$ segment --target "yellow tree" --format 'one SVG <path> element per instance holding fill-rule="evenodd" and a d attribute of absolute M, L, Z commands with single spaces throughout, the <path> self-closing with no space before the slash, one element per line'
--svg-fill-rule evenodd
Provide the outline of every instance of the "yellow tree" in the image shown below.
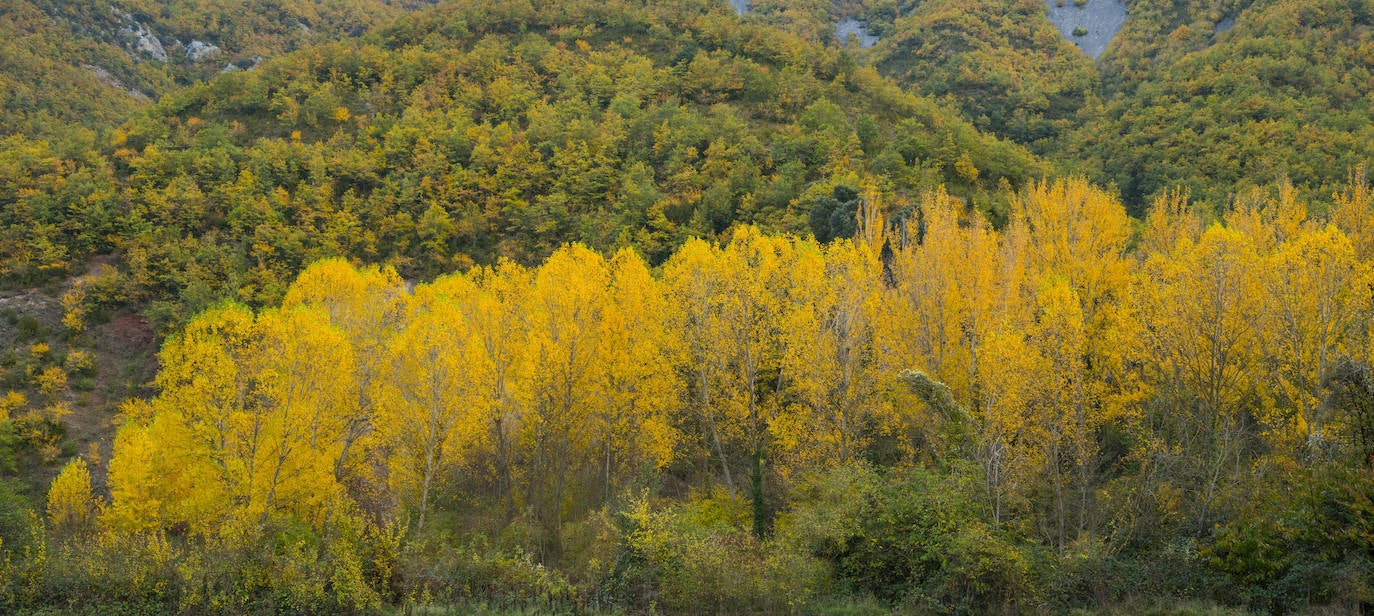
<path fill-rule="evenodd" d="M 158 489 L 166 486 L 156 467 L 160 458 L 156 457 L 154 443 L 148 426 L 126 418 L 115 437 L 112 454 L 107 471 L 107 483 L 110 489 L 111 503 L 103 510 L 100 520 L 100 528 L 122 533 L 135 533 L 161 527 L 164 523 L 162 491 Z M 215 488 L 212 482 L 201 487 L 207 491 Z M 192 531 L 199 531 L 201 526 L 191 526 Z M 211 476 L 218 481 L 221 477 L 216 473 Z M 200 524 L 209 521 L 201 517 Z"/>
<path fill-rule="evenodd" d="M 1331 212 L 1330 222 L 1342 230 L 1350 240 L 1355 250 L 1357 259 L 1364 262 L 1374 258 L 1374 192 L 1371 188 L 1366 167 L 1362 165 L 1351 174 L 1344 191 L 1334 194 L 1334 205 Z"/>
<path fill-rule="evenodd" d="M 782 333 L 787 341 L 784 370 L 792 376 L 792 391 L 804 401 L 805 412 L 778 418 L 773 433 L 779 447 L 804 466 L 833 462 L 848 462 L 864 451 L 868 436 L 892 423 L 881 398 L 887 380 L 873 360 L 874 312 L 882 292 L 881 265 L 866 246 L 839 239 L 826 247 L 823 256 L 801 249 L 792 270 L 798 287 Z"/>
<path fill-rule="evenodd" d="M 1170 253 L 1183 242 L 1196 243 L 1204 230 L 1202 218 L 1190 203 L 1188 193 L 1180 190 L 1171 190 L 1164 193 L 1155 199 L 1144 221 L 1144 227 L 1139 245 L 1139 253 L 1144 256 Z"/>
<path fill-rule="evenodd" d="M 490 450 L 497 493 L 511 511 L 515 506 L 516 438 L 521 427 L 528 396 L 525 376 L 532 366 L 524 360 L 529 336 L 527 300 L 531 285 L 531 275 L 526 269 L 509 261 L 504 261 L 494 267 L 475 268 L 467 274 L 475 287 L 460 283 L 455 285 L 464 295 L 450 294 L 470 324 L 476 343 L 467 368 L 480 394 L 477 399 L 486 436 L 479 440 L 479 446 Z M 437 290 L 447 288 L 445 277 L 435 281 L 432 287 Z"/>
<path fill-rule="evenodd" d="M 1028 236 L 1026 225 L 1013 225 L 1004 236 L 993 231 L 981 217 L 967 215 L 964 205 L 941 190 L 927 195 L 922 204 L 922 225 L 907 232 L 922 239 L 918 245 L 905 246 L 894 255 L 894 288 L 888 295 L 884 316 L 875 320 L 878 330 L 875 351 L 881 361 L 897 360 L 888 370 L 920 365 L 947 386 L 969 414 L 975 434 L 971 453 L 984 468 L 989 507 L 1000 520 L 1003 501 L 1014 491 L 1026 490 L 1027 461 L 1044 452 L 1035 440 L 1022 437 L 1033 430 L 1028 404 L 1034 399 L 1032 384 L 1043 374 L 1031 371 L 1038 356 L 1026 336 L 1033 308 L 1027 306 L 1026 271 Z"/>
<path fill-rule="evenodd" d="M 1361 319 L 1367 316 L 1371 307 L 1366 265 L 1359 262 L 1352 244 L 1341 231 L 1332 226 L 1323 229 L 1303 232 L 1280 245 L 1263 262 L 1265 296 L 1268 301 L 1261 336 L 1272 378 L 1271 385 L 1277 408 L 1266 419 L 1274 437 L 1291 448 L 1318 447 L 1331 436 L 1323 434 L 1322 403 L 1326 398 L 1324 381 L 1340 356 L 1362 355 L 1359 345 L 1364 341 Z"/>
<path fill-rule="evenodd" d="M 958 210 L 961 204 L 941 190 L 926 196 L 922 203 L 920 232 L 908 233 L 921 239 L 918 243 L 905 247 L 896 253 L 891 267 L 895 284 L 886 317 L 880 320 L 885 357 L 895 360 L 892 371 L 904 368 L 921 367 L 954 390 L 958 399 L 967 404 L 971 390 L 967 377 L 970 362 L 964 358 L 960 347 L 966 290 L 954 268 L 962 256 L 962 241 Z"/>
<path fill-rule="evenodd" d="M 554 252 L 534 274 L 534 283 L 527 300 L 529 335 L 525 360 L 532 363 L 528 372 L 529 404 L 523 427 L 523 443 L 528 455 L 529 467 L 526 479 L 530 504 L 549 532 L 554 549 L 561 547 L 561 524 L 572 486 L 572 474 L 591 457 L 592 419 L 608 402 L 602 391 L 601 363 L 606 354 L 602 328 L 609 306 L 607 290 L 610 275 L 603 257 L 581 245 L 571 245 Z"/>
<path fill-rule="evenodd" d="M 162 391 L 153 402 L 147 424 L 135 421 L 121 430 L 111 462 L 112 524 L 140 528 L 183 522 L 202 532 L 214 529 L 221 520 L 235 525 L 263 523 L 270 515 L 285 514 L 321 526 L 336 510 L 342 490 L 334 476 L 342 451 L 346 424 L 355 400 L 351 351 L 344 336 L 329 325 L 324 314 L 311 310 L 269 311 L 257 318 L 246 307 L 226 306 L 204 313 L 164 347 L 158 384 Z M 151 522 L 143 522 L 128 512 L 153 513 Z M 155 501 L 153 508 L 139 501 Z"/>
<path fill-rule="evenodd" d="M 124 531 L 142 531 L 183 523 L 196 533 L 209 533 L 244 506 L 243 490 L 236 488 L 244 483 L 239 437 L 242 421 L 254 399 L 251 363 L 254 355 L 255 316 L 243 306 L 228 305 L 211 309 L 191 321 L 184 330 L 168 340 L 159 356 L 161 368 L 156 383 L 161 392 L 151 404 L 130 406 L 139 413 L 128 415 L 115 440 L 107 477 L 113 500 L 102 519 L 108 527 Z"/>
<path fill-rule="evenodd" d="M 725 358 L 726 369 L 721 401 L 725 403 L 725 415 L 742 426 L 743 443 L 751 461 L 751 493 L 753 504 L 753 531 L 761 537 L 767 526 L 767 510 L 764 502 L 763 467 L 771 423 L 782 409 L 781 392 L 789 377 L 782 364 L 788 342 L 782 335 L 783 317 L 791 308 L 790 303 L 803 299 L 793 296 L 799 288 L 796 269 L 797 249 L 789 239 L 762 235 L 755 227 L 745 227 L 737 230 L 721 254 L 720 274 L 725 279 L 713 338 L 720 347 L 716 354 Z"/>
<path fill-rule="evenodd" d="M 1158 399 L 1173 411 L 1157 420 L 1156 431 L 1199 463 L 1194 479 L 1200 492 L 1194 512 L 1196 522 L 1205 525 L 1219 486 L 1238 459 L 1242 437 L 1242 404 L 1254 387 L 1258 329 L 1263 310 L 1258 256 L 1250 237 L 1231 229 L 1214 226 L 1206 230 L 1196 245 L 1181 244 L 1176 253 L 1152 256 L 1143 266 L 1133 298 L 1142 326 L 1138 331 L 1150 383 Z"/>
<path fill-rule="evenodd" d="M 91 492 L 90 475 L 85 459 L 77 458 L 67 464 L 54 480 L 49 489 L 47 500 L 47 511 L 49 520 L 53 528 L 66 532 L 76 531 L 87 528 L 93 518 L 95 503 Z"/>
<path fill-rule="evenodd" d="M 357 400 L 351 407 L 355 414 L 347 418 L 336 477 L 340 481 L 344 481 L 348 472 L 364 467 L 359 462 L 365 459 L 365 455 L 352 455 L 354 446 L 374 430 L 375 401 L 371 398 L 383 366 L 387 341 L 399 329 L 405 284 L 394 270 L 370 267 L 359 270 L 342 259 L 329 259 L 314 263 L 300 274 L 288 290 L 282 304 L 288 310 L 300 306 L 316 308 L 328 315 L 330 323 L 346 336 L 353 350 L 354 364 L 352 368 Z"/>
<path fill-rule="evenodd" d="M 1316 222 L 1308 219 L 1307 205 L 1299 201 L 1297 192 L 1287 180 L 1279 184 L 1276 192 L 1272 194 L 1262 188 L 1253 188 L 1236 195 L 1235 200 L 1224 219 L 1227 227 L 1248 238 L 1259 258 L 1266 258 L 1273 254 L 1283 243 L 1296 238 L 1301 234 L 1316 227 Z"/>
<path fill-rule="evenodd" d="M 682 308 L 689 364 L 699 412 L 722 466 L 724 478 L 733 500 L 734 492 L 727 447 L 733 440 L 749 458 L 755 533 L 764 533 L 767 513 L 763 497 L 763 465 L 770 426 L 783 407 L 777 393 L 789 379 L 781 364 L 786 352 L 782 332 L 784 314 L 795 285 L 792 270 L 796 252 L 789 239 L 763 236 L 755 227 L 739 227 L 722 250 L 700 241 L 689 242 L 665 266 L 665 276 L 676 300 Z"/>
<path fill-rule="evenodd" d="M 1113 326 L 1109 308 L 1118 300 L 1128 281 L 1129 265 L 1124 256 L 1130 237 L 1130 222 L 1122 205 L 1115 199 L 1080 178 L 1031 184 L 1013 203 L 1014 224 L 1024 228 L 1028 241 L 1028 263 L 1032 280 L 1043 280 L 1047 275 L 1062 276 L 1077 295 L 1086 322 L 1096 331 Z"/>
<path fill-rule="evenodd" d="M 602 316 L 600 337 L 604 353 L 598 373 L 601 381 L 597 387 L 604 395 L 604 402 L 593 417 L 593 435 L 602 457 L 603 497 L 611 497 L 616 477 L 645 465 L 657 469 L 671 461 L 679 437 L 668 415 L 680 402 L 684 391 L 676 370 L 682 359 L 681 337 L 674 328 L 676 306 L 670 301 L 665 286 L 652 276 L 643 260 L 633 250 L 623 249 L 611 259 L 607 306 Z"/>
<path fill-rule="evenodd" d="M 977 455 L 985 476 L 985 492 L 994 521 L 1000 522 L 1012 512 L 1022 510 L 1044 472 L 1053 440 L 1049 433 L 1052 423 L 1042 420 L 1047 410 L 1046 398 L 1055 392 L 1049 390 L 1046 381 L 1053 373 L 1050 365 L 1023 325 L 1005 321 L 984 334 L 976 415 L 978 439 Z"/>
<path fill-rule="evenodd" d="M 452 276 L 433 287 L 420 285 L 411 301 L 404 329 L 389 340 L 385 353 L 386 364 L 375 395 L 379 403 L 377 427 L 390 452 L 388 461 L 389 479 L 395 493 L 413 506 L 417 513 L 417 528 L 424 529 L 432 493 L 441 475 L 459 460 L 482 430 L 478 390 L 467 358 L 475 354 L 477 339 L 453 298 L 466 295 L 461 287 L 465 282 L 469 290 L 475 289 L 460 276 Z"/>
<path fill-rule="evenodd" d="M 221 529 L 232 513 L 234 503 L 229 497 L 223 456 L 204 440 L 204 434 L 193 431 L 182 415 L 173 411 L 160 411 L 150 403 L 127 405 L 121 414 L 123 423 L 116 435 L 106 475 L 112 501 L 101 511 L 100 524 L 102 528 L 122 533 L 136 533 L 182 525 L 194 534 L 209 534 Z"/>
<path fill-rule="evenodd" d="M 772 466 L 782 475 L 789 475 L 793 470 L 818 465 L 838 453 L 840 441 L 831 422 L 835 409 L 828 404 L 828 378 L 838 375 L 825 372 L 819 364 L 835 361 L 834 341 L 826 338 L 823 330 L 836 305 L 836 291 L 828 281 L 825 252 L 811 240 L 795 244 L 787 273 L 786 293 L 779 304 L 777 342 L 780 355 L 777 366 L 778 379 L 774 381 L 769 402 L 772 408 L 767 426 Z M 852 245 L 850 239 L 836 239 L 832 245 Z M 848 417 L 839 414 L 838 419 L 853 419 L 852 415 Z"/>
<path fill-rule="evenodd" d="M 1084 381 L 1089 378 L 1082 357 L 1086 334 L 1085 321 L 1078 295 L 1063 277 L 1052 277 L 1042 282 L 1036 293 L 1037 302 L 1036 321 L 1032 335 L 1036 347 L 1045 359 L 1042 370 L 1038 376 L 1042 389 L 1036 403 L 1045 407 L 1035 415 L 1043 435 L 1048 473 L 1053 491 L 1056 528 L 1054 538 L 1062 555 L 1067 537 L 1067 522 L 1069 515 L 1062 465 L 1066 460 L 1072 462 L 1079 471 L 1080 490 L 1086 491 L 1089 479 L 1086 474 L 1091 462 L 1093 433 L 1084 393 L 1088 386 Z M 1084 530 L 1083 519 L 1087 515 L 1086 502 L 1079 511 L 1080 531 Z"/>
<path fill-rule="evenodd" d="M 672 301 L 678 308 L 673 314 L 678 318 L 672 328 L 681 333 L 694 407 L 708 442 L 708 457 L 715 454 L 721 469 L 721 475 L 732 502 L 735 497 L 735 488 L 730 462 L 724 447 L 734 426 L 727 422 L 718 399 L 723 397 L 729 357 L 727 350 L 717 339 L 727 281 L 722 272 L 722 250 L 703 240 L 693 239 L 685 243 L 663 266 L 664 279 L 669 288 Z"/>
<path fill-rule="evenodd" d="M 1121 355 L 1121 328 L 1125 325 L 1120 308 L 1129 280 L 1129 262 L 1124 258 L 1130 235 L 1130 223 L 1122 204 L 1081 178 L 1031 184 L 1013 202 L 1013 226 L 1027 238 L 1026 266 L 1029 280 L 1035 282 L 1038 310 L 1056 318 L 1048 322 L 1040 351 L 1053 361 L 1054 381 L 1071 390 L 1055 395 L 1061 405 L 1044 418 L 1054 424 L 1048 432 L 1069 439 L 1052 454 L 1065 455 L 1078 471 L 1078 532 L 1087 531 L 1091 519 L 1092 471 L 1097 453 L 1093 439 L 1099 426 L 1128 412 L 1125 402 L 1136 398 L 1136 391 L 1123 391 L 1121 385 L 1132 382 L 1120 373 L 1127 362 Z M 1077 308 L 1063 304 L 1070 298 L 1076 301 Z M 1048 349 L 1045 344 L 1067 345 Z M 1062 460 L 1050 460 L 1055 466 Z"/>
<path fill-rule="evenodd" d="M 1012 252 L 1019 244 L 1003 242 L 980 215 L 967 215 L 964 204 L 941 190 L 927 194 L 922 202 L 920 231 L 920 243 L 899 250 L 893 257 L 894 304 L 888 316 L 881 320 L 883 346 L 897 359 L 898 368 L 920 366 L 951 388 L 960 402 L 969 408 L 976 407 L 980 349 L 986 332 L 1008 318 L 1020 315 L 1021 258 Z"/>
<path fill-rule="evenodd" d="M 255 369 L 252 400 L 239 420 L 234 441 L 247 484 L 242 487 L 249 513 L 255 513 L 261 521 L 279 510 L 320 526 L 333 512 L 343 491 L 336 478 L 350 419 L 354 417 L 357 400 L 353 353 L 344 334 L 329 324 L 324 314 L 312 309 L 271 310 L 259 316 L 255 361 L 249 364 Z"/>

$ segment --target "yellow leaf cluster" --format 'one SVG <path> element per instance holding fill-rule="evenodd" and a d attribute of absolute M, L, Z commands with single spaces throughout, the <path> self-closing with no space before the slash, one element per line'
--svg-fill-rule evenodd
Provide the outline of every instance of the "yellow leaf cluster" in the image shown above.
<path fill-rule="evenodd" d="M 55 529 L 67 532 L 87 527 L 93 519 L 95 504 L 91 492 L 91 477 L 86 463 L 83 459 L 77 458 L 67 464 L 48 489 L 47 512 L 49 521 Z"/>

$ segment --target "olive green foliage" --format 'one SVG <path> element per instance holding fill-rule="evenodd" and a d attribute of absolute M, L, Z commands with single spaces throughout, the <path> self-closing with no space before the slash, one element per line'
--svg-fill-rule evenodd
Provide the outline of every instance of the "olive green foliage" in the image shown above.
<path fill-rule="evenodd" d="M 1137 211 L 1165 190 L 1182 186 L 1196 198 L 1220 207 L 1233 195 L 1286 178 L 1311 194 L 1329 195 L 1352 169 L 1374 157 L 1370 94 L 1373 6 L 1367 1 L 1334 2 L 1304 1 L 1197 4 L 1191 10 L 1163 9 L 1176 3 L 1140 1 L 1132 5 L 1131 27 L 1106 59 L 1104 106 L 1086 115 L 1081 129 L 1065 137 L 1065 146 L 1101 180 L 1113 182 L 1121 189 L 1124 200 Z M 1234 28 L 1218 32 L 1217 23 L 1234 18 Z"/>
<path fill-rule="evenodd" d="M 642 583 L 649 589 L 639 600 L 648 600 L 672 612 L 687 613 L 697 611 L 780 612 L 796 610 L 809 606 L 829 585 L 825 562 L 779 537 L 761 540 L 744 527 L 749 514 L 719 494 L 660 509 L 651 507 L 647 501 L 634 501 L 624 515 L 627 553 L 622 574 Z"/>
<path fill-rule="evenodd" d="M 27 526 L 30 513 L 34 511 L 28 496 L 27 486 L 13 478 L 5 477 L 0 479 L 0 561 L 8 553 L 20 549 L 27 537 Z M 13 441 L 14 437 L 10 426 L 0 424 L 0 447 L 6 441 Z M 8 454 L 4 451 L 0 451 L 0 457 Z"/>
<path fill-rule="evenodd" d="M 44 538 L 39 528 L 34 544 L 26 547 L 29 557 L 17 563 L 30 583 L 13 589 L 3 598 L 11 608 L 22 612 L 52 606 L 74 611 L 86 606 L 107 606 L 144 614 L 189 611 L 221 613 L 284 612 L 311 614 L 362 613 L 379 609 L 382 598 L 376 589 L 390 588 L 397 552 L 393 538 L 380 531 L 366 530 L 352 519 L 339 519 L 324 535 L 292 523 L 270 524 L 242 536 L 211 541 L 193 540 L 160 532 L 139 536 L 81 535 L 59 539 Z"/>
<path fill-rule="evenodd" d="M 981 480 L 972 466 L 956 464 L 940 472 L 919 468 L 880 471 L 864 466 L 836 467 L 802 482 L 798 489 L 800 503 L 780 525 L 779 535 L 790 538 L 830 564 L 838 582 L 850 594 L 873 596 L 884 602 L 923 612 L 958 613 L 1030 608 L 1039 602 L 1032 566 L 1036 552 L 1017 543 L 1015 535 L 986 522 L 975 484 Z"/>
<path fill-rule="evenodd" d="M 0 12 L 0 137 L 15 134 L 88 146 L 94 132 L 107 131 L 149 105 L 157 97 L 191 81 L 202 80 L 230 67 L 248 67 L 262 58 L 279 55 L 307 45 L 356 36 L 385 21 L 431 3 L 423 1 L 341 0 L 326 2 L 163 0 L 12 0 Z M 139 45 L 138 32 L 159 42 L 167 56 L 164 60 Z M 187 54 L 193 41 L 219 48 L 198 57 Z"/>
<path fill-rule="evenodd" d="M 879 70 L 918 91 L 948 98 L 980 129 L 1031 146 L 1047 155 L 1057 149 L 1055 138 L 1074 126 L 1076 114 L 1095 92 L 1098 80 L 1091 61 L 1063 38 L 1044 17 L 1042 0 L 982 0 L 975 2 L 924 0 L 896 18 L 875 50 L 874 61 Z"/>
<path fill-rule="evenodd" d="M 854 188 L 838 184 L 833 190 L 831 195 L 818 198 L 812 206 L 809 218 L 810 227 L 814 236 L 818 242 L 824 243 L 836 238 L 852 238 L 857 230 L 858 220 L 858 211 L 861 201 L 859 194 Z"/>
<path fill-rule="evenodd" d="M 1374 599 L 1374 479 L 1367 470 L 1334 464 L 1302 469 L 1275 468 L 1238 490 L 1232 520 L 1217 527 L 1213 540 L 1202 553 L 1210 564 L 1227 575 L 1230 583 L 1222 587 L 1229 598 L 1279 613 L 1295 610 L 1308 603 L 1335 603 L 1351 607 Z"/>
<path fill-rule="evenodd" d="M 319 46 L 175 92 L 89 150 L 70 152 L 15 136 L 0 147 L 0 200 L 8 202 L 0 230 L 0 273 L 12 284 L 30 284 L 70 272 L 94 254 L 120 254 L 127 301 L 151 301 L 153 317 L 170 324 L 223 297 L 258 304 L 277 300 L 292 275 L 311 261 L 335 255 L 394 265 L 406 277 L 427 276 L 505 257 L 531 263 L 565 241 L 580 241 L 601 249 L 632 244 L 656 262 L 688 236 L 714 236 L 740 221 L 782 231 L 804 230 L 812 201 L 838 180 L 873 175 L 904 196 L 942 184 L 989 207 L 998 182 L 1021 183 L 1043 170 L 1024 150 L 981 134 L 933 102 L 904 93 L 836 52 L 757 26 L 741 25 L 724 7 L 703 0 L 648 7 L 623 2 L 518 4 L 496 10 L 480 3 L 458 2 L 397 22 L 360 42 Z"/>
<path fill-rule="evenodd" d="M 1326 379 L 1333 392 L 1327 404 L 1329 410 L 1350 418 L 1352 429 L 1350 464 L 1374 464 L 1374 372 L 1368 364 L 1354 360 L 1344 360 L 1337 364 Z"/>

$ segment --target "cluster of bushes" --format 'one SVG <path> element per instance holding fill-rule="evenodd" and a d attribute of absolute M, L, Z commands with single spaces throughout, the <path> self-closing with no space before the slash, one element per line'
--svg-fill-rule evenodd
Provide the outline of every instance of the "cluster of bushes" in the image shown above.
<path fill-rule="evenodd" d="M 1284 471 L 1285 481 L 1241 486 L 1234 498 L 1257 506 L 1240 507 L 1208 537 L 1080 542 L 1060 556 L 1049 549 L 1023 524 L 995 524 L 980 505 L 978 467 L 960 462 L 938 469 L 880 467 L 858 462 L 803 477 L 766 540 L 750 533 L 747 500 L 718 490 L 677 501 L 660 501 L 641 491 L 574 524 L 562 566 L 545 566 L 517 541 L 442 531 L 408 532 L 402 524 L 377 525 L 343 515 L 323 533 L 300 524 L 274 523 L 209 540 L 166 533 L 122 537 L 85 527 L 46 524 L 7 483 L 0 491 L 0 608 L 17 613 L 234 613 L 287 610 L 296 613 L 374 613 L 386 606 L 433 606 L 483 612 L 526 610 L 571 613 L 795 613 L 807 611 L 897 611 L 905 613 L 1050 613 L 1075 609 L 1175 601 L 1218 602 L 1270 613 L 1288 613 L 1313 603 L 1357 610 L 1373 598 L 1371 555 L 1374 551 L 1374 478 L 1365 470 Z"/>

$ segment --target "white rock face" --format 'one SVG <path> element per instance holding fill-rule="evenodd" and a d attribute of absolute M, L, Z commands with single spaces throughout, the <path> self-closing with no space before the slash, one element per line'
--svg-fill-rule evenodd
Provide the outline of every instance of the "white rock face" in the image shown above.
<path fill-rule="evenodd" d="M 111 7 L 116 16 L 127 23 L 120 28 L 120 34 L 124 36 L 135 53 L 146 54 L 153 59 L 164 63 L 168 61 L 168 55 L 163 45 L 154 32 L 146 26 L 135 19 L 131 14 L 120 11 L 116 7 Z"/>
<path fill-rule="evenodd" d="M 1220 34 L 1231 29 L 1235 26 L 1236 20 L 1235 16 L 1233 15 L 1222 18 L 1219 22 L 1215 24 L 1214 31 L 1214 35 Z"/>
<path fill-rule="evenodd" d="M 186 58 L 191 61 L 196 61 L 219 54 L 222 50 L 218 46 L 193 39 L 186 47 Z"/>
<path fill-rule="evenodd" d="M 851 17 L 847 17 L 836 24 L 835 33 L 836 37 L 841 44 L 847 44 L 850 36 L 855 37 L 858 43 L 861 48 L 868 48 L 873 46 L 879 41 L 879 37 L 870 34 L 867 29 L 865 22 L 855 19 Z"/>
<path fill-rule="evenodd" d="M 1100 56 L 1122 26 L 1127 16 L 1125 0 L 1087 0 L 1081 4 L 1077 4 L 1072 0 L 1045 0 L 1048 17 L 1065 39 L 1079 47 L 1085 54 L 1094 59 Z"/>

